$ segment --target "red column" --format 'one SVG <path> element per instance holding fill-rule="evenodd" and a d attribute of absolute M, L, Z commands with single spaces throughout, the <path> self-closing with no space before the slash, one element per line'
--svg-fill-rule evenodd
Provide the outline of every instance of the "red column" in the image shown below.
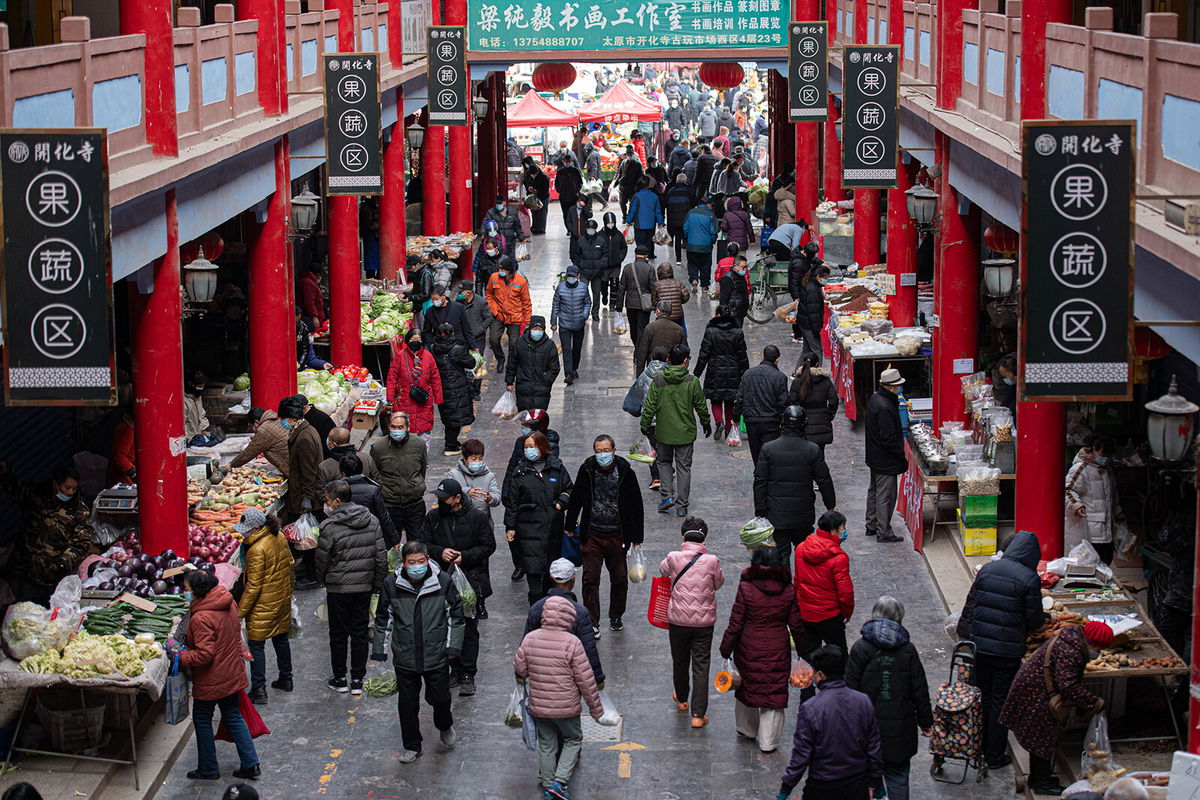
<path fill-rule="evenodd" d="M 262 225 L 253 227 L 250 245 L 249 272 L 249 296 L 254 312 L 248 316 L 250 357 L 251 392 L 254 403 L 260 407 L 274 409 L 281 398 L 289 395 L 295 376 L 294 318 L 288 303 L 277 302 L 280 297 L 294 294 L 290 280 L 286 216 L 290 210 L 290 183 L 287 136 L 276 143 L 274 155 L 276 188 L 268 203 L 266 220 Z"/>
<path fill-rule="evenodd" d="M 963 77 L 963 47 L 962 10 L 978 8 L 978 0 L 939 0 L 937 19 L 937 63 L 935 68 L 937 88 L 937 104 L 939 108 L 953 109 L 961 92 Z"/>
<path fill-rule="evenodd" d="M 867 0 L 855 0 L 854 19 L 854 29 L 853 34 L 855 43 L 862 44 L 867 44 L 868 14 Z"/>
<path fill-rule="evenodd" d="M 954 359 L 977 359 L 979 320 L 979 210 L 975 208 L 965 216 L 958 214 L 959 197 L 949 182 L 949 137 L 939 131 L 935 137 L 938 160 L 942 165 L 939 205 L 941 216 L 937 250 L 936 297 L 939 325 L 935 332 L 933 363 L 934 429 L 938 429 L 945 420 L 966 420 L 961 390 L 960 374 L 954 370 Z"/>
<path fill-rule="evenodd" d="M 277 0 L 241 0 L 238 4 L 239 18 L 258 20 L 257 45 L 257 82 L 259 103 L 267 115 L 278 115 L 287 111 L 288 103 L 284 38 L 286 31 L 282 3 Z"/>
<path fill-rule="evenodd" d="M 836 136 L 836 122 L 840 116 L 839 112 L 834 103 L 834 96 L 830 94 L 828 100 L 828 121 L 824 126 L 824 198 L 828 201 L 839 201 L 845 199 L 845 193 L 842 187 L 842 170 L 841 143 Z"/>
<path fill-rule="evenodd" d="M 820 151 L 819 138 L 822 127 L 820 123 L 803 122 L 795 123 L 794 160 L 796 167 L 796 214 L 814 224 L 813 212 L 819 200 Z M 819 0 L 795 0 L 793 7 L 795 20 L 814 21 L 820 18 Z M 781 78 L 783 102 L 777 106 L 776 114 L 781 114 L 789 99 L 787 88 L 787 78 Z M 772 120 L 772 125 L 784 125 L 787 117 Z"/>
<path fill-rule="evenodd" d="M 430 126 L 426 128 L 421 156 L 422 164 L 421 172 L 423 192 L 423 232 L 430 236 L 445 235 L 447 230 L 446 163 L 445 147 L 446 141 L 446 128 L 442 126 Z"/>
<path fill-rule="evenodd" d="M 1200 754 L 1200 724 L 1196 724 L 1200 717 L 1200 660 L 1193 655 L 1190 661 L 1190 683 L 1189 720 L 1188 751 L 1195 754 Z M 1200 641 L 1200 614 L 1195 614 L 1194 609 L 1200 606 L 1200 583 L 1193 582 L 1193 613 L 1192 632 L 1193 652 L 1195 647 L 1195 642 Z M 1194 574 L 1200 574 L 1200 547 L 1196 547 L 1194 553 Z M 1197 525 L 1196 538 L 1200 543 L 1200 493 L 1197 493 Z M 1195 449 L 1197 466 L 1200 466 L 1200 449 Z"/>
<path fill-rule="evenodd" d="M 132 374 L 135 428 L 135 448 L 140 526 L 144 552 L 155 554 L 169 548 L 182 552 L 187 550 L 187 504 L 183 398 L 183 353 L 180 320 L 182 312 L 182 290 L 175 190 L 170 188 L 165 195 L 167 238 L 167 252 L 154 266 L 154 286 L 150 295 L 139 295 L 131 283 L 131 304 Z"/>
<path fill-rule="evenodd" d="M 837 28 L 838 14 L 837 16 L 838 0 L 825 0 L 825 19 L 828 23 L 828 43 L 830 52 L 834 48 L 838 33 Z"/>
<path fill-rule="evenodd" d="M 383 156 L 384 178 L 383 194 L 380 198 L 380 265 L 381 277 L 386 280 L 394 280 L 406 259 L 406 214 L 404 194 L 404 152 L 407 146 L 404 127 L 402 89 L 398 89 L 397 101 L 400 108 L 398 121 L 392 130 L 390 141 L 385 143 Z"/>
<path fill-rule="evenodd" d="M 916 272 L 916 261 L 918 242 L 916 226 L 908 213 L 906 191 L 911 188 L 915 165 L 905 165 L 901 160 L 898 164 L 898 187 L 888 191 L 887 230 L 887 262 L 888 272 L 895 277 L 896 293 L 889 301 L 889 318 L 896 327 L 913 325 L 916 317 L 916 286 L 901 286 L 901 275 Z"/>
<path fill-rule="evenodd" d="M 402 22 L 403 14 L 402 10 L 403 0 L 389 0 L 388 7 L 388 33 L 387 50 L 390 63 L 395 70 L 403 67 L 403 29 Z M 403 110 L 401 109 L 398 115 L 403 118 Z"/>
<path fill-rule="evenodd" d="M 1018 402 L 1017 431 L 1016 529 L 1032 531 L 1038 535 L 1043 558 L 1051 559 L 1061 555 L 1063 548 L 1063 477 L 1065 473 L 1065 412 L 1062 404 L 1041 402 Z M 1048 22 L 1070 22 L 1072 11 L 1071 0 L 1043 0 L 1043 2 L 1022 4 L 1022 40 L 1028 43 L 1021 54 L 1022 119 L 1040 119 L 1045 117 L 1045 29 Z"/>
<path fill-rule="evenodd" d="M 467 108 L 468 125 L 450 127 L 448 131 L 449 145 L 449 231 L 454 232 L 469 232 L 473 230 L 472 186 L 473 180 L 471 126 L 472 109 L 468 101 Z M 465 25 L 467 21 L 467 0 L 444 0 L 444 25 Z M 467 85 L 468 95 L 473 95 L 472 82 L 468 76 Z"/>
<path fill-rule="evenodd" d="M 854 204 L 855 210 L 853 223 L 854 237 L 854 259 L 862 267 L 878 264 L 881 260 L 881 229 L 880 190 L 855 189 Z"/>
<path fill-rule="evenodd" d="M 143 34 L 147 37 L 144 52 L 145 88 L 144 92 L 146 137 L 154 156 L 174 157 L 178 155 L 178 146 L 174 73 L 173 15 L 173 0 L 120 0 L 120 31 L 122 35 Z"/>

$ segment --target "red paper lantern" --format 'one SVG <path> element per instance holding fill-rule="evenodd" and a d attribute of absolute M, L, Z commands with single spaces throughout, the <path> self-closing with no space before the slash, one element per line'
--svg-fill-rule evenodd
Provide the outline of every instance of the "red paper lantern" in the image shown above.
<path fill-rule="evenodd" d="M 1137 326 L 1134 330 L 1134 355 L 1136 359 L 1149 360 L 1161 358 L 1173 352 L 1173 348 L 1157 333 L 1147 326 Z"/>
<path fill-rule="evenodd" d="M 1006 226 L 999 223 L 993 223 L 984 230 L 984 242 L 990 250 L 1010 257 L 1019 250 L 1019 234 Z"/>
<path fill-rule="evenodd" d="M 701 81 L 710 87 L 720 90 L 726 90 L 741 84 L 744 78 L 744 69 L 736 62 L 705 62 L 700 65 L 699 74 Z"/>
<path fill-rule="evenodd" d="M 575 82 L 577 75 L 575 66 L 569 63 L 561 62 L 550 62 L 539 64 L 532 73 L 532 85 L 538 92 L 552 92 L 557 94 L 568 88 Z"/>
<path fill-rule="evenodd" d="M 196 239 L 181 245 L 180 250 L 180 256 L 181 264 L 189 264 L 197 258 L 202 247 L 205 258 L 211 261 L 217 260 L 223 252 L 224 243 L 220 234 L 215 231 L 210 231 Z"/>

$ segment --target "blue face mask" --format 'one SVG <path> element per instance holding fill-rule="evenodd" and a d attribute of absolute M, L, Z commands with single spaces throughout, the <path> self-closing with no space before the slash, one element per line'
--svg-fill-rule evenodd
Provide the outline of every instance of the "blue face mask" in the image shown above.
<path fill-rule="evenodd" d="M 524 425 L 521 429 L 521 436 L 526 437 L 532 433 L 532 429 Z"/>
<path fill-rule="evenodd" d="M 486 465 L 484 461 L 477 461 L 473 462 L 466 462 L 466 466 L 469 472 L 476 474 L 482 471 Z"/>
<path fill-rule="evenodd" d="M 497 204 L 494 206 L 497 211 L 503 211 L 506 205 L 502 204 Z"/>
<path fill-rule="evenodd" d="M 524 457 L 531 462 L 535 462 L 541 459 L 541 453 L 539 449 L 535 447 L 524 448 Z"/>
<path fill-rule="evenodd" d="M 292 430 L 293 426 L 289 420 L 280 420 L 280 423 L 284 430 L 288 431 Z"/>
<path fill-rule="evenodd" d="M 394 441 L 401 441 L 405 440 L 408 434 L 408 430 L 389 430 L 389 437 Z"/>
<path fill-rule="evenodd" d="M 185 591 L 182 596 L 184 600 L 190 603 L 194 600 L 194 595 L 192 591 Z"/>
<path fill-rule="evenodd" d="M 530 331 L 530 336 L 533 341 L 539 341 L 543 339 L 544 335 L 544 331 L 538 329 L 534 329 Z"/>
<path fill-rule="evenodd" d="M 848 537 L 848 531 L 844 529 L 841 533 L 839 541 L 844 543 Z"/>
<path fill-rule="evenodd" d="M 69 502 L 73 497 L 72 495 L 67 495 L 61 492 L 56 492 L 55 496 L 57 500 L 63 503 Z"/>
<path fill-rule="evenodd" d="M 1097 456 L 1095 459 L 1096 464 L 1099 466 L 1104 467 L 1108 466 L 1111 460 L 1109 456 Z"/>
<path fill-rule="evenodd" d="M 1014 386 L 1016 382 L 1013 378 L 1007 377 L 1003 377 L 1004 384 L 1010 386 Z"/>
<path fill-rule="evenodd" d="M 609 467 L 614 461 L 614 453 L 608 452 L 600 452 L 595 455 L 597 463 L 602 467 Z"/>
<path fill-rule="evenodd" d="M 405 572 L 408 578 L 415 580 L 423 580 L 429 573 L 430 569 L 428 564 L 410 565 L 405 565 Z"/>
<path fill-rule="evenodd" d="M 465 300 L 465 294 L 461 292 L 456 295 L 456 300 L 461 301 Z"/>
<path fill-rule="evenodd" d="M 574 286 L 578 284 L 579 280 L 577 277 L 572 276 L 565 279 L 567 284 L 571 286 Z"/>

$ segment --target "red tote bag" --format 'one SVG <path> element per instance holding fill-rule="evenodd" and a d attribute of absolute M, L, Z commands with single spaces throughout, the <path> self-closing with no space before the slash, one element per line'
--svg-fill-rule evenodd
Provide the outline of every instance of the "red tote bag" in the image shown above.
<path fill-rule="evenodd" d="M 242 690 L 239 694 L 239 705 L 242 716 L 247 726 L 252 739 L 258 738 L 263 735 L 271 733 L 246 692 Z M 223 717 L 215 736 L 216 740 L 233 741 Z"/>
<path fill-rule="evenodd" d="M 656 627 L 665 629 L 669 627 L 668 613 L 673 587 L 699 559 L 702 554 L 696 554 L 682 570 L 672 579 L 665 576 L 653 577 L 651 584 L 650 599 L 647 611 L 647 618 L 650 624 Z"/>

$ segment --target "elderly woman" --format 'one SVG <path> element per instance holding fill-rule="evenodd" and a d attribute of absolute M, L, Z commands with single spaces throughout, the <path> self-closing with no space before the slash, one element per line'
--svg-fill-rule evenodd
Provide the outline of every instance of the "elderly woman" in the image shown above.
<path fill-rule="evenodd" d="M 1114 522 L 1125 518 L 1121 509 L 1110 461 L 1115 450 L 1115 441 L 1109 436 L 1094 436 L 1077 454 L 1066 476 L 1066 510 L 1064 546 L 1068 550 L 1083 541 L 1090 542 L 1104 563 L 1111 564 L 1114 556 Z"/>
<path fill-rule="evenodd" d="M 893 597 L 885 595 L 879 598 L 872 610 L 871 619 L 862 626 L 860 639 L 851 648 L 846 669 L 846 685 L 867 694 L 874 704 L 880 732 L 883 758 L 883 776 L 888 800 L 909 800 L 909 762 L 917 751 L 917 729 L 927 736 L 933 720 L 926 676 L 919 654 L 902 622 L 904 615 L 904 606 Z"/>
<path fill-rule="evenodd" d="M 1059 736 L 1060 725 L 1051 712 L 1049 684 L 1069 704 L 1092 713 L 1100 712 L 1104 701 L 1083 687 L 1084 668 L 1090 659 L 1089 648 L 1103 649 L 1112 643 L 1113 633 L 1108 625 L 1099 621 L 1090 621 L 1085 626 L 1069 626 L 1042 645 L 1019 669 L 1005 701 L 1000 717 L 1000 723 L 1011 730 L 1018 742 L 1030 755 L 1029 786 L 1035 794 L 1060 795 L 1064 787 L 1053 777 L 1053 759 Z"/>
<path fill-rule="evenodd" d="M 294 584 L 294 564 L 286 538 L 281 534 L 278 518 L 266 515 L 256 507 L 245 511 L 233 530 L 245 536 L 245 583 L 238 605 L 239 616 L 245 619 L 247 638 L 252 656 L 250 699 L 256 704 L 266 704 L 268 697 L 266 689 L 266 642 L 270 639 L 276 656 L 279 677 L 270 685 L 280 691 L 291 692 L 293 687 L 289 634 L 291 626 L 291 601 Z"/>
<path fill-rule="evenodd" d="M 238 751 L 241 766 L 231 774 L 236 778 L 254 779 L 260 776 L 259 758 L 240 708 L 239 695 L 246 686 L 245 662 L 237 607 L 230 592 L 220 585 L 212 572 L 198 569 L 189 573 L 185 580 L 185 597 L 190 599 L 186 645 L 179 654 L 181 663 L 191 670 L 194 726 L 197 744 L 198 768 L 187 773 L 190 780 L 217 780 L 220 776 L 214 737 L 213 720 L 214 712 L 219 706 L 223 720 Z"/>

